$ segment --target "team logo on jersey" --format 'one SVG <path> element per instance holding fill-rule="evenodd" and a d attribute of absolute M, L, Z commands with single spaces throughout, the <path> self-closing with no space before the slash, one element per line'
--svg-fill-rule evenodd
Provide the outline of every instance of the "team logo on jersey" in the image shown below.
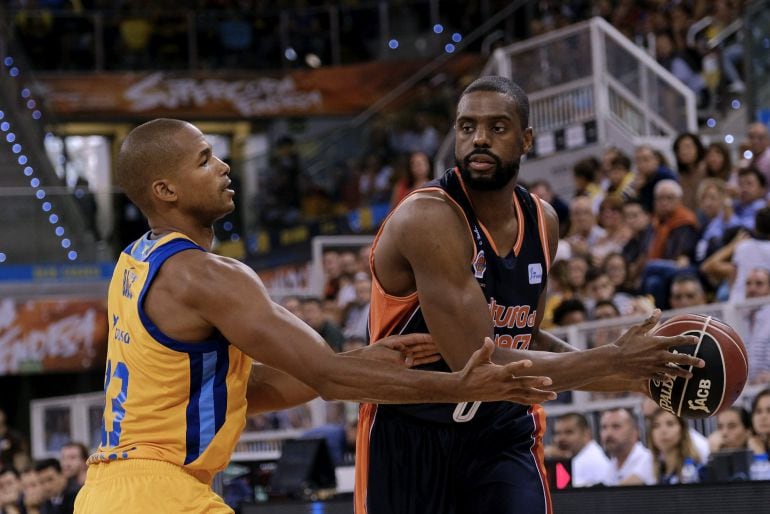
<path fill-rule="evenodd" d="M 487 266 L 486 259 L 483 249 L 477 253 L 477 254 L 475 259 L 473 263 L 474 275 L 477 278 L 483 278 Z"/>
<path fill-rule="evenodd" d="M 528 278 L 529 284 L 541 284 L 543 275 L 542 267 L 541 263 L 533 263 L 528 265 Z"/>
<path fill-rule="evenodd" d="M 123 296 L 129 299 L 133 299 L 133 293 L 131 289 L 133 285 L 137 278 L 136 274 L 128 270 L 124 270 L 122 292 Z"/>

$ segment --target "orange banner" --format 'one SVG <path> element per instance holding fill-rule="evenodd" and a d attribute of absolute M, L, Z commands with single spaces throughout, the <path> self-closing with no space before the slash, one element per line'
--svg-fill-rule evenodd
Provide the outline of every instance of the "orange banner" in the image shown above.
<path fill-rule="evenodd" d="M 4 298 L 0 303 L 0 375 L 60 371 L 77 371 L 104 365 L 108 328 L 106 304 L 104 300 L 54 299 L 19 301 Z"/>
<path fill-rule="evenodd" d="M 196 118 L 240 118 L 297 115 L 350 115 L 360 113 L 426 65 L 427 61 L 377 61 L 356 65 L 291 71 L 281 76 L 269 76 L 258 74 L 212 73 L 182 74 L 163 72 L 68 75 L 50 75 L 40 74 L 36 76 L 41 95 L 47 99 L 47 106 L 60 116 L 87 116 L 91 118 L 130 116 Z M 442 66 L 439 71 L 457 77 L 472 71 L 481 64 L 480 58 L 471 54 L 461 54 Z M 399 100 L 408 100 L 408 93 Z"/>

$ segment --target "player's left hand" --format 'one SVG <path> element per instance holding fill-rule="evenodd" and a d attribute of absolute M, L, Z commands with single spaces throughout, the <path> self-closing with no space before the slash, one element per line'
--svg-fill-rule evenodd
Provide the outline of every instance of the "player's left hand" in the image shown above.
<path fill-rule="evenodd" d="M 441 357 L 429 334 L 414 334 L 388 336 L 373 344 L 356 351 L 358 357 L 395 363 L 409 367 L 413 367 L 438 361 Z"/>

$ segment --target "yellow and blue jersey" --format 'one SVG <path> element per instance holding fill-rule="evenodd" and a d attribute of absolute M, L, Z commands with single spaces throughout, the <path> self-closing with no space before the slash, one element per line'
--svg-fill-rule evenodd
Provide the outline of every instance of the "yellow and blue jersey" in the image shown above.
<path fill-rule="evenodd" d="M 181 251 L 206 251 L 182 234 L 172 233 L 155 240 L 148 239 L 149 233 L 125 249 L 118 260 L 109 288 L 108 307 L 110 326 L 105 379 L 105 403 L 100 448 L 88 461 L 93 464 L 125 459 L 146 459 L 163 461 L 178 465 L 203 482 L 209 482 L 214 474 L 226 466 L 245 424 L 246 391 L 252 360 L 218 334 L 209 340 L 193 342 L 177 341 L 164 334 L 146 314 L 142 305 L 152 282 L 166 260 Z"/>

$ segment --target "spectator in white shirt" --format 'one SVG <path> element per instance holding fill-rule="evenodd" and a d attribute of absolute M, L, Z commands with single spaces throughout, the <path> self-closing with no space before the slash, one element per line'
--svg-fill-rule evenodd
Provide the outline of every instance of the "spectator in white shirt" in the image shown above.
<path fill-rule="evenodd" d="M 554 430 L 554 443 L 556 450 L 552 456 L 572 459 L 572 483 L 574 487 L 586 487 L 596 485 L 604 482 L 609 474 L 611 469 L 610 461 L 600 446 L 593 438 L 592 431 L 585 416 L 579 413 L 568 413 L 561 416 L 555 421 Z"/>
<path fill-rule="evenodd" d="M 629 410 L 624 408 L 606 410 L 601 417 L 601 441 L 604 448 L 610 458 L 611 466 L 605 482 L 606 485 L 651 485 L 656 483 L 653 471 L 653 460 L 651 452 L 639 442 L 639 429 L 637 417 Z"/>
<path fill-rule="evenodd" d="M 749 361 L 749 376 L 748 380 L 750 384 L 765 384 L 770 382 L 770 305 L 765 304 L 751 309 L 747 314 L 748 333 L 746 339 Z M 756 298 L 770 296 L 770 270 L 763 268 L 755 268 L 750 271 L 746 277 L 745 284 L 746 298 Z"/>

